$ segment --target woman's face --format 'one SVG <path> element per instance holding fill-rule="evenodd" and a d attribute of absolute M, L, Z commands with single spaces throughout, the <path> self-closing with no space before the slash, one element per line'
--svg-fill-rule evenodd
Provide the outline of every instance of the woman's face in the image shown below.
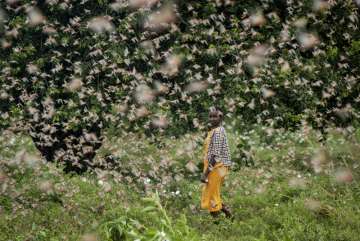
<path fill-rule="evenodd" d="M 209 121 L 211 125 L 211 126 L 215 127 L 220 125 L 221 121 L 221 117 L 219 113 L 220 112 L 214 111 L 212 112 L 210 112 L 209 115 Z"/>

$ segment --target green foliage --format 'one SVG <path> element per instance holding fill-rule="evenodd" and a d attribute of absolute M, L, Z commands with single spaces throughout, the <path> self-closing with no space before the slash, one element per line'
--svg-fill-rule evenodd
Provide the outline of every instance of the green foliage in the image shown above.
<path fill-rule="evenodd" d="M 360 40 L 354 40 L 353 42 L 352 40 L 351 46 L 349 52 L 350 56 L 356 55 L 358 56 L 360 52 Z"/>
<path fill-rule="evenodd" d="M 110 127 L 129 132 L 142 132 L 149 136 L 161 134 L 178 137 L 188 131 L 205 130 L 208 108 L 214 104 L 225 110 L 228 120 L 234 120 L 237 127 L 261 123 L 276 128 L 297 129 L 305 119 L 312 127 L 322 130 L 331 125 L 346 126 L 354 122 L 359 114 L 359 51 L 359 28 L 358 9 L 354 1 L 265 1 L 218 2 L 208 1 L 176 1 L 171 4 L 167 1 L 151 2 L 147 8 L 140 2 L 115 2 L 104 0 L 90 0 L 63 3 L 22 1 L 14 3 L 1 2 L 0 7 L 4 13 L 4 33 L 0 37 L 2 45 L 0 68 L 0 118 L 2 130 L 19 122 L 23 126 L 31 126 L 30 131 L 38 149 L 45 155 L 48 161 L 64 161 L 69 169 L 84 171 L 91 163 L 96 151 L 102 144 L 102 129 Z M 90 134 L 96 139 L 81 144 L 89 148 L 79 148 L 77 140 Z M 166 125 L 160 127 L 153 124 L 160 115 L 166 119 Z M 166 28 L 156 23 L 156 12 L 160 13 L 160 21 L 169 21 Z M 147 26 L 148 21 L 155 21 L 157 31 Z M 144 101 L 138 99 L 150 94 L 150 98 Z M 143 94 L 138 87 L 149 87 Z M 48 134 L 49 125 L 52 131 Z"/>
<path fill-rule="evenodd" d="M 243 166 L 236 170 L 232 169 L 225 181 L 222 191 L 224 200 L 231 208 L 235 216 L 233 223 L 221 215 L 217 225 L 207 212 L 199 209 L 201 186 L 198 180 L 184 176 L 162 185 L 157 182 L 152 183 L 144 190 L 139 189 L 119 178 L 119 173 L 98 170 L 98 177 L 95 172 L 82 175 L 66 175 L 53 164 L 38 162 L 36 149 L 28 136 L 5 133 L 0 142 L 0 195 L 0 240 L 80 240 L 89 233 L 99 240 L 208 240 L 213 241 L 228 240 L 232 241 L 279 240 L 339 240 L 356 241 L 359 235 L 360 225 L 360 211 L 358 204 L 360 199 L 358 161 L 359 129 L 349 130 L 329 129 L 325 140 L 320 144 L 318 131 L 305 126 L 294 132 L 274 130 L 258 126 L 250 130 L 227 131 L 233 156 L 240 150 L 232 148 L 239 144 L 248 148 L 248 154 L 254 161 L 254 166 L 249 167 Z M 122 141 L 123 148 L 118 149 L 122 159 L 126 155 L 129 160 L 141 160 L 133 163 L 144 176 L 157 166 L 153 165 L 161 162 L 161 157 L 166 156 L 174 162 L 182 162 L 177 154 L 195 137 L 190 135 L 180 139 L 163 138 L 164 148 L 156 148 L 154 144 L 135 136 Z M 320 173 L 315 172 L 310 160 L 307 166 L 300 166 L 299 161 L 315 159 L 320 147 L 328 151 L 328 157 Z M 350 168 L 353 178 L 352 182 L 339 182 L 336 175 L 338 168 Z M 192 158 L 201 161 L 201 146 L 197 146 Z M 147 166 L 144 156 L 153 158 L 155 162 Z M 168 171 L 158 175 L 171 175 L 173 171 Z M 111 139 L 112 147 L 116 148 L 115 139 Z M 186 169 L 182 163 L 177 163 L 182 169 Z M 107 150 L 102 149 L 99 157 Z M 18 155 L 25 150 L 26 155 Z"/>
<path fill-rule="evenodd" d="M 339 55 L 339 49 L 336 47 L 329 47 L 327 51 L 327 55 L 329 59 L 329 60 L 334 61 L 336 61 Z"/>
<path fill-rule="evenodd" d="M 169 87 L 173 95 L 166 97 L 170 104 L 171 119 L 173 123 L 170 134 L 192 128 L 191 121 L 182 120 L 179 115 L 188 115 L 189 120 L 193 119 L 199 109 L 203 110 L 215 100 L 224 108 L 229 108 L 229 104 L 222 101 L 224 95 L 236 101 L 234 113 L 247 117 L 240 120 L 252 123 L 267 109 L 268 115 L 261 115 L 262 121 L 272 117 L 281 126 L 292 127 L 298 123 L 296 116 L 305 109 L 293 103 L 304 103 L 310 111 L 303 118 L 315 119 L 312 113 L 321 114 L 334 107 L 333 102 L 327 103 L 326 99 L 321 96 L 334 78 L 320 74 L 326 71 L 330 76 L 335 74 L 330 70 L 338 65 L 339 56 L 349 55 L 351 57 L 357 54 L 357 38 L 360 34 L 357 27 L 356 6 L 350 1 L 344 1 L 331 4 L 327 11 L 314 11 L 313 0 L 302 3 L 292 3 L 290 7 L 281 1 L 275 1 L 274 4 L 246 1 L 225 7 L 209 1 L 178 3 L 178 12 L 182 20 L 178 23 L 180 30 L 169 32 L 164 31 L 158 35 L 139 26 L 152 10 L 134 11 L 125 5 L 116 11 L 110 8 L 108 1 L 87 1 L 88 12 L 84 12 L 82 3 L 72 3 L 61 7 L 57 4 L 41 7 L 49 22 L 44 27 L 55 23 L 56 33 L 49 36 L 41 35 L 42 40 L 38 42 L 40 26 L 28 26 L 25 13 L 14 14 L 12 7 L 8 11 L 8 24 L 11 30 L 17 26 L 22 30 L 23 39 L 6 39 L 22 51 L 8 51 L 3 53 L 4 66 L 11 66 L 14 76 L 27 78 L 25 68 L 21 67 L 22 63 L 35 63 L 43 73 L 51 74 L 56 89 L 70 81 L 70 76 L 75 73 L 75 69 L 63 69 L 53 72 L 56 64 L 66 66 L 66 62 L 80 62 L 82 71 L 75 74 L 87 83 L 84 87 L 95 89 L 105 97 L 110 97 L 109 103 L 127 102 L 132 110 L 139 108 L 132 100 L 123 96 L 111 95 L 114 87 L 122 91 L 128 90 L 126 84 L 137 83 L 131 71 L 134 69 L 151 82 L 159 81 Z M 255 76 L 252 68 L 246 75 L 246 58 L 254 45 L 270 43 L 276 52 Z M 156 51 L 184 55 L 182 67 L 175 76 L 158 75 L 159 70 L 166 59 L 157 57 L 149 47 L 142 47 L 142 43 L 156 45 Z M 321 45 L 314 49 L 303 51 L 293 42 L 280 40 L 280 31 L 287 31 L 291 40 L 298 32 L 308 30 L 318 30 Z M 94 17 L 102 15 L 111 15 L 115 28 L 114 36 L 120 37 L 125 41 L 114 41 L 106 34 L 93 34 L 86 29 L 86 22 Z M 194 79 L 197 74 L 204 79 L 213 78 L 216 82 L 209 81 L 209 89 L 220 89 L 214 94 L 185 94 L 183 98 L 179 98 L 177 87 L 183 88 Z M 247 27 L 245 22 L 258 10 L 270 14 L 264 16 L 266 23 L 262 26 Z M 358 74 L 358 68 L 348 61 L 349 67 L 340 67 L 341 75 Z M 276 91 L 277 97 L 266 100 L 261 95 L 262 86 Z M 91 70 L 94 64 L 102 59 L 109 59 L 107 63 L 94 74 Z M 105 110 L 85 97 L 87 107 L 98 106 L 93 111 L 98 114 Z M 75 17 L 80 17 L 79 24 L 73 23 L 69 30 L 74 31 L 65 31 L 68 20 L 74 21 Z M 290 69 L 279 71 L 280 60 L 290 63 Z M 295 22 L 305 15 L 306 27 L 296 27 Z M 310 82 L 320 80 L 325 82 L 320 86 L 311 86 Z M 102 56 L 90 55 L 95 48 L 102 51 Z M 241 62 L 245 71 L 238 71 L 233 66 Z M 43 42 L 51 37 L 58 42 L 48 45 Z M 349 101 L 339 97 L 336 102 L 341 105 Z M 308 82 L 298 82 L 307 75 L 312 75 Z M 255 98 L 254 111 L 247 106 Z M 118 75 L 110 74 L 114 69 L 121 70 Z M 136 122 L 126 122 L 127 126 L 140 124 Z M 289 84 L 284 91 L 284 84 L 282 80 L 286 80 Z M 114 120 L 121 121 L 130 117 L 120 119 L 115 116 Z M 73 97 L 63 97 L 65 102 Z M 125 83 L 121 87 L 113 83 Z M 316 107 L 320 104 L 324 107 L 320 110 Z M 351 30 L 346 30 L 350 21 Z M 67 53 L 62 52 L 64 47 L 68 49 Z M 35 91 L 28 89 L 29 95 Z M 243 101 L 236 100 L 240 95 Z M 297 93 L 298 88 L 302 89 L 301 93 Z M 325 51 L 326 60 L 321 51 Z M 347 86 L 338 86 L 341 90 Z M 347 53 L 345 49 L 350 45 Z M 272 108 L 275 104 L 279 108 Z M 193 68 L 194 64 L 200 67 Z"/>

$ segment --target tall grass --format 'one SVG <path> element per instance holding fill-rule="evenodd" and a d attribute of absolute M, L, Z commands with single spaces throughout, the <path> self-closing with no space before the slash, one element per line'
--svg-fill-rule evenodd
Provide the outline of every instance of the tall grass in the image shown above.
<path fill-rule="evenodd" d="M 29 138 L 23 135 L 13 135 L 9 133 L 1 139 L 0 188 L 0 240 L 92 240 L 166 240 L 298 240 L 302 241 L 317 240 L 334 240 L 358 241 L 360 236 L 360 194 L 358 170 L 360 131 L 329 130 L 325 140 L 320 142 L 319 134 L 314 130 L 302 129 L 297 132 L 288 132 L 257 127 L 254 131 L 238 132 L 227 130 L 233 157 L 240 157 L 236 161 L 237 168 L 233 169 L 227 177 L 222 191 L 224 200 L 231 208 L 235 216 L 233 223 L 221 215 L 219 224 L 215 224 L 213 218 L 205 211 L 199 209 L 201 185 L 198 179 L 201 166 L 201 134 L 187 135 L 180 139 L 162 139 L 164 146 L 160 149 L 140 137 L 132 136 L 109 140 L 99 152 L 97 157 L 100 162 L 109 153 L 118 159 L 117 169 L 111 171 L 101 170 L 81 176 L 64 175 L 56 165 L 41 162 Z M 190 160 L 199 168 L 194 170 L 186 166 Z M 244 165 L 244 157 L 254 162 L 249 166 Z M 319 161 L 319 170 L 313 169 Z"/>

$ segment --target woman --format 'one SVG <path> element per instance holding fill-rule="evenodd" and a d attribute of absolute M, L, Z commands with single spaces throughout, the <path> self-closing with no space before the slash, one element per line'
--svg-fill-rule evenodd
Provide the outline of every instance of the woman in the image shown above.
<path fill-rule="evenodd" d="M 201 201 L 201 208 L 209 210 L 212 216 L 217 217 L 221 211 L 225 213 L 226 217 L 231 218 L 233 217 L 229 209 L 222 201 L 220 195 L 220 188 L 228 172 L 231 165 L 230 155 L 229 150 L 226 133 L 224 127 L 222 126 L 223 114 L 219 109 L 212 108 L 209 113 L 209 120 L 211 128 L 204 143 L 204 167 L 201 181 L 206 184 L 203 187 Z"/>

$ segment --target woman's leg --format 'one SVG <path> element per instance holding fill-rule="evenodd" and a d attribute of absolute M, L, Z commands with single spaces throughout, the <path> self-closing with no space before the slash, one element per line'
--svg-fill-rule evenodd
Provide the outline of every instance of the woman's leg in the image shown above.
<path fill-rule="evenodd" d="M 221 166 L 216 168 L 211 172 L 209 174 L 208 179 L 208 183 L 203 187 L 203 191 L 201 201 L 201 207 L 209 210 L 212 216 L 220 215 L 218 214 L 221 213 L 222 209 L 222 201 L 220 195 L 220 190 L 223 182 L 228 170 L 227 168 Z"/>
<path fill-rule="evenodd" d="M 212 211 L 214 212 L 210 212 L 211 216 L 215 218 L 216 218 L 220 215 L 220 211 Z"/>
<path fill-rule="evenodd" d="M 211 212 L 216 212 L 221 210 L 221 203 L 222 203 L 220 195 L 221 178 L 218 172 L 218 168 L 215 169 L 209 173 L 208 178 L 208 183 L 203 187 L 203 191 L 201 201 L 201 207 L 205 209 L 207 209 Z"/>
<path fill-rule="evenodd" d="M 228 206 L 223 203 L 222 202 L 222 207 L 221 211 L 224 213 L 227 218 L 233 218 L 233 216 Z"/>
<path fill-rule="evenodd" d="M 214 224 L 218 225 L 219 223 L 219 219 L 218 219 L 220 215 L 221 211 L 212 211 L 211 213 L 210 211 L 210 215 L 214 218 Z"/>

